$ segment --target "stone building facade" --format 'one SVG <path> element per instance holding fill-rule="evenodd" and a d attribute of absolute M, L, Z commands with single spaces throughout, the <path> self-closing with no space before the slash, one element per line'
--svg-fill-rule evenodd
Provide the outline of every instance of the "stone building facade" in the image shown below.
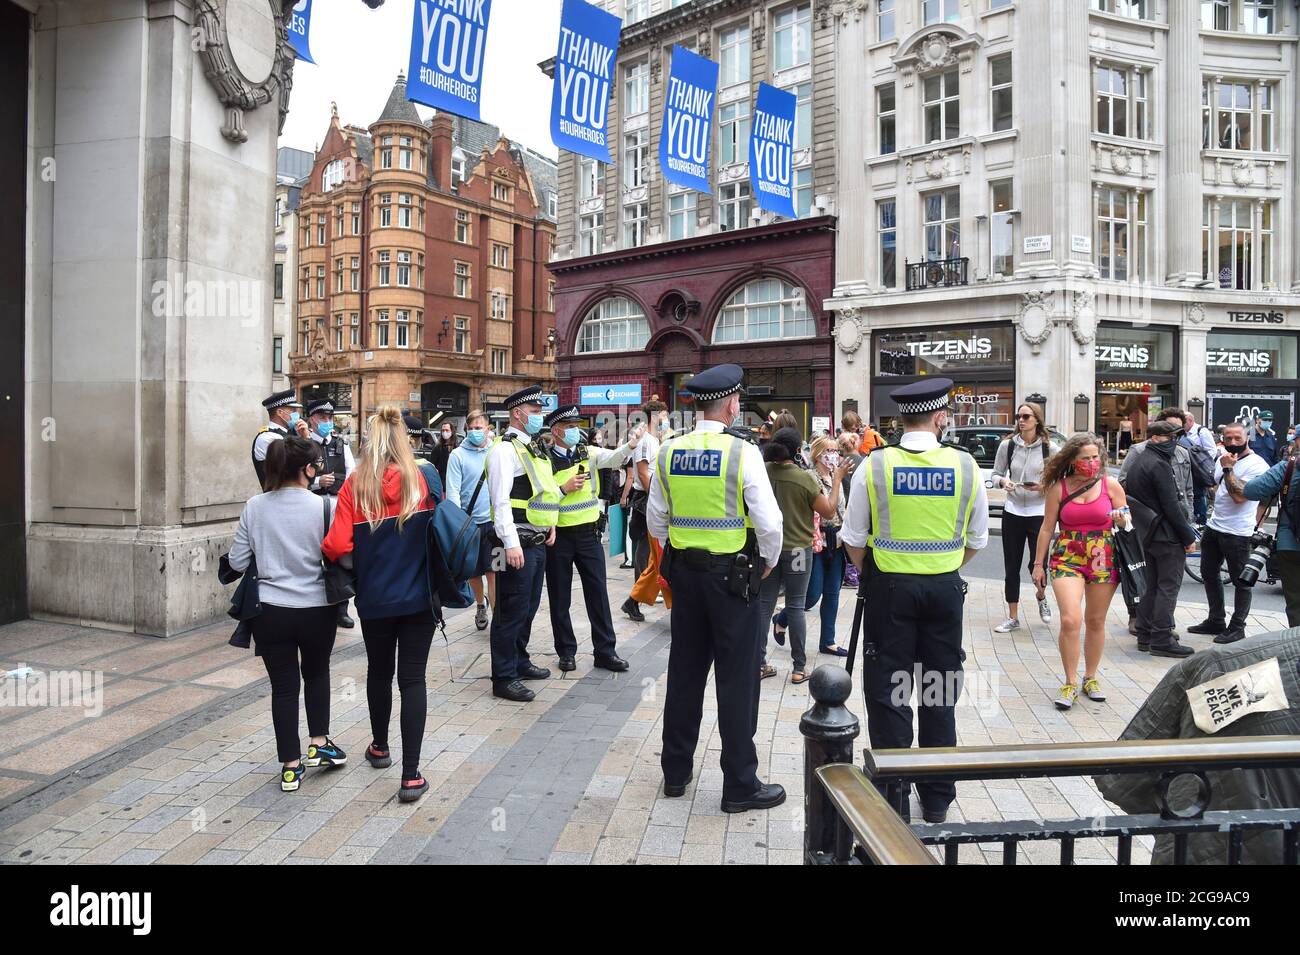
<path fill-rule="evenodd" d="M 841 101 L 854 97 L 864 105 L 841 123 L 838 144 L 840 205 L 856 212 L 839 220 L 836 290 L 825 306 L 836 313 L 836 411 L 852 406 L 889 426 L 897 416 L 888 389 L 924 374 L 947 374 L 957 380 L 956 423 L 972 428 L 1010 424 L 1015 403 L 1033 395 L 1046 401 L 1048 420 L 1063 430 L 1096 429 L 1115 455 L 1145 435 L 1146 422 L 1162 407 L 1179 404 L 1214 424 L 1269 407 L 1283 423 L 1296 421 L 1300 327 L 1300 208 L 1297 204 L 1297 4 L 1248 0 L 1075 0 L 1047 3 L 980 0 L 851 0 L 832 4 L 839 47 L 835 75 Z"/>
<path fill-rule="evenodd" d="M 327 394 L 337 406 L 362 416 L 389 402 L 430 418 L 450 418 L 460 426 L 471 408 L 497 410 L 506 396 L 526 383 L 539 382 L 554 391 L 552 279 L 543 267 L 554 247 L 554 163 L 499 136 L 497 128 L 440 113 L 425 123 L 406 97 L 404 78 L 400 76 L 379 119 L 366 129 L 342 125 L 335 112 L 302 192 L 298 212 L 297 315 L 290 376 L 305 400 Z"/>
<path fill-rule="evenodd" d="M 677 406 L 681 382 L 713 362 L 739 358 L 754 375 L 751 412 L 786 406 L 809 425 L 813 416 L 829 414 L 833 357 L 820 289 L 833 272 L 837 105 L 834 72 L 835 35 L 827 5 L 806 0 L 755 3 L 738 0 L 620 0 L 603 5 L 624 19 L 608 124 L 616 145 L 614 163 L 604 164 L 561 152 L 556 258 L 551 267 L 557 280 L 557 376 L 561 401 L 577 401 L 589 418 L 619 410 L 605 395 L 621 394 L 623 404 L 636 404 L 655 393 Z M 713 122 L 711 195 L 678 188 L 664 180 L 658 165 L 659 135 L 673 45 L 681 45 L 718 62 L 720 75 Z M 757 209 L 750 194 L 748 159 L 749 121 L 759 81 L 792 91 L 798 96 L 794 163 L 798 222 L 787 222 Z M 540 64 L 549 75 L 554 61 Z"/>

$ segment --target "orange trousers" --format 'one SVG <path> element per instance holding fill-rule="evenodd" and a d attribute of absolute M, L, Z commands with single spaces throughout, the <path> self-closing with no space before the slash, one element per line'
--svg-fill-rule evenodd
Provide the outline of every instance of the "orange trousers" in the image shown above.
<path fill-rule="evenodd" d="M 631 590 L 631 598 L 638 603 L 650 605 L 654 604 L 658 595 L 662 592 L 666 608 L 671 609 L 672 603 L 671 591 L 667 582 L 659 574 L 661 547 L 652 535 L 649 539 L 650 549 L 650 558 L 644 571 Z"/>

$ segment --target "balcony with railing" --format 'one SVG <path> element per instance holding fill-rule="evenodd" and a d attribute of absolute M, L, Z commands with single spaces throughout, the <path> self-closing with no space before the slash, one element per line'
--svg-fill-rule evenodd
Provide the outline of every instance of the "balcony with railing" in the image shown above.
<path fill-rule="evenodd" d="M 1207 773 L 1256 769 L 1300 769 L 1300 736 L 1219 737 L 1005 746 L 867 750 L 862 768 L 853 763 L 853 748 L 859 732 L 858 718 L 844 706 L 852 689 L 852 676 L 839 667 L 821 666 L 809 681 L 813 704 L 800 721 L 805 741 L 805 865 L 923 865 L 958 864 L 961 845 L 999 845 L 1003 865 L 1015 865 L 1021 843 L 1050 841 L 1058 844 L 1060 865 L 1073 864 L 1078 841 L 1115 839 L 1115 859 L 1118 865 L 1131 865 L 1134 839 L 1148 835 L 1172 841 L 1171 861 L 1180 865 L 1189 862 L 1189 836 L 1214 833 L 1223 838 L 1223 863 L 1242 864 L 1246 836 L 1268 830 L 1279 834 L 1277 864 L 1300 865 L 1300 807 L 1210 810 L 1213 794 Z M 1026 779 L 1144 774 L 1157 779 L 1151 812 L 1055 820 L 1039 819 L 908 824 L 905 818 L 912 783 Z M 1195 796 L 1188 800 L 1184 779 L 1195 783 Z"/>
<path fill-rule="evenodd" d="M 926 260 L 906 263 L 906 287 L 907 291 L 964 286 L 969 283 L 969 260 L 966 256 L 939 260 Z"/>

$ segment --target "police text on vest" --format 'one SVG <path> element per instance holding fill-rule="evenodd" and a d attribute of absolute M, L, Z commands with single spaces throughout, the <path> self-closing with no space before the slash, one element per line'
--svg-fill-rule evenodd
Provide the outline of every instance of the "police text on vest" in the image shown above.
<path fill-rule="evenodd" d="M 672 451 L 669 470 L 669 474 L 688 476 L 717 477 L 721 474 L 722 452 L 718 450 L 698 449 L 680 449 Z"/>
<path fill-rule="evenodd" d="M 903 467 L 893 470 L 893 494 L 898 495 L 933 496 L 955 496 L 956 473 L 952 468 Z"/>

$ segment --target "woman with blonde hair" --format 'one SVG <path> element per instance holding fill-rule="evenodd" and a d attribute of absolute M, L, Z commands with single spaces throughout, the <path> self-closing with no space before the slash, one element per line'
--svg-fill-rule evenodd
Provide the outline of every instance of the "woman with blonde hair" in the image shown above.
<path fill-rule="evenodd" d="M 1106 699 L 1097 677 L 1106 638 L 1105 619 L 1119 581 L 1112 530 L 1117 523 L 1127 523 L 1128 508 L 1124 491 L 1117 480 L 1106 474 L 1102 440 L 1087 432 L 1073 435 L 1059 453 L 1050 458 L 1042 474 L 1045 497 L 1045 510 L 1032 565 L 1032 577 L 1037 588 L 1045 585 L 1044 564 L 1059 520 L 1060 533 L 1048 563 L 1060 616 L 1059 646 L 1065 680 L 1054 703 L 1060 709 L 1069 710 L 1080 694 L 1097 703 Z M 1084 673 L 1081 685 L 1078 681 L 1081 624 L 1084 630 Z"/>
<path fill-rule="evenodd" d="M 403 803 L 417 800 L 429 787 L 419 770 L 419 759 L 427 712 L 426 665 L 436 625 L 428 576 L 426 538 L 434 501 L 430 488 L 439 485 L 431 465 L 417 465 L 400 409 L 383 405 L 369 419 L 358 465 L 340 490 L 334 520 L 321 548 L 332 561 L 351 553 L 357 580 L 356 604 L 368 658 L 367 695 L 373 737 L 364 755 L 375 769 L 391 765 L 388 737 L 392 705 L 392 684 L 395 671 L 401 697 L 402 781 L 398 796 Z"/>

